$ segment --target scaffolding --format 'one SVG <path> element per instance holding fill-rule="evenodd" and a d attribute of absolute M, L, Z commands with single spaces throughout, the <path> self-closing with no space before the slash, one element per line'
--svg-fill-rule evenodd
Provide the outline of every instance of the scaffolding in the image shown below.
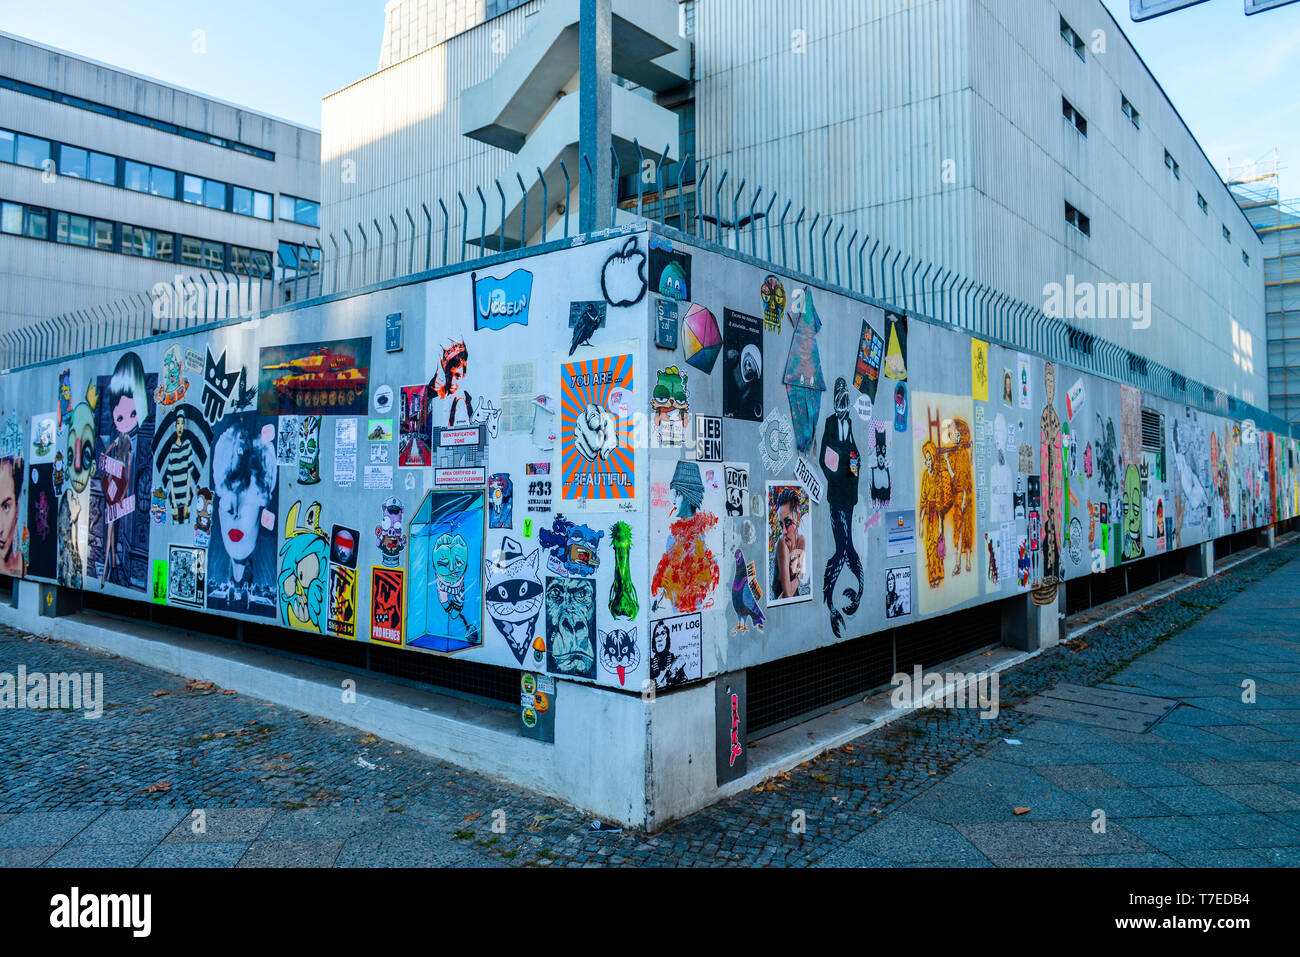
<path fill-rule="evenodd" d="M 1269 401 L 1269 412 L 1291 421 L 1300 421 L 1300 199 L 1280 199 L 1280 173 L 1283 168 L 1275 150 L 1264 160 L 1234 166 L 1229 159 L 1225 181 L 1263 244 Z"/>

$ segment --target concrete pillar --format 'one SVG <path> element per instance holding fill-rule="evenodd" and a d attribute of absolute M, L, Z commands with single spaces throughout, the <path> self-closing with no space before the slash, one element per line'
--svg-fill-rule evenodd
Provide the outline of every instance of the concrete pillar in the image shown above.
<path fill-rule="evenodd" d="M 1258 546 L 1262 548 L 1271 549 L 1275 547 L 1276 543 L 1275 539 L 1276 531 L 1275 526 L 1271 525 L 1259 530 L 1257 542 Z"/>
<path fill-rule="evenodd" d="M 1033 651 L 1054 646 L 1060 641 L 1060 622 L 1059 605 L 1064 599 L 1064 588 L 1060 588 L 1057 600 L 1044 606 L 1036 604 L 1029 593 L 1018 595 L 1002 602 L 1002 639 L 1004 644 L 1017 650 Z"/>
<path fill-rule="evenodd" d="M 23 618 L 58 617 L 78 613 L 82 606 L 82 594 L 80 590 L 65 588 L 52 584 L 23 580 L 18 583 L 16 604 Z"/>
<path fill-rule="evenodd" d="M 1211 577 L 1214 573 L 1215 550 L 1213 541 L 1208 541 L 1187 549 L 1186 566 L 1186 573 L 1196 577 L 1206 578 Z"/>

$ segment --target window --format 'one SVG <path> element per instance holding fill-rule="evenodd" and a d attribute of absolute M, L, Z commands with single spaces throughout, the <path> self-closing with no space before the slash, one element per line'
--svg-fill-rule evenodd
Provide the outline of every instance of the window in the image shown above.
<path fill-rule="evenodd" d="M 15 134 L 7 130 L 0 129 L 0 162 L 13 162 L 15 138 Z"/>
<path fill-rule="evenodd" d="M 42 239 L 49 239 L 49 211 L 43 208 L 29 206 L 24 209 L 23 234 L 31 238 Z"/>
<path fill-rule="evenodd" d="M 68 214 L 60 212 L 57 218 L 56 240 L 61 243 L 83 246 L 90 246 L 91 222 L 88 217 Z"/>
<path fill-rule="evenodd" d="M 1229 229 L 1225 225 L 1221 227 L 1222 233 L 1223 238 L 1225 242 L 1231 242 L 1231 234 Z"/>
<path fill-rule="evenodd" d="M 96 152 L 90 152 L 88 159 L 87 179 L 107 185 L 116 185 L 116 160 L 113 156 Z"/>
<path fill-rule="evenodd" d="M 124 164 L 124 173 L 123 182 L 124 188 L 139 192 L 149 192 L 149 166 L 128 159 Z"/>
<path fill-rule="evenodd" d="M 198 266 L 202 264 L 202 241 L 192 237 L 183 237 L 181 243 L 180 262 L 187 265 Z"/>
<path fill-rule="evenodd" d="M 278 248 L 278 260 L 282 269 L 291 274 L 296 273 L 301 263 L 304 273 L 309 272 L 314 273 L 318 272 L 320 267 L 320 250 L 302 245 L 280 240 Z"/>
<path fill-rule="evenodd" d="M 174 249 L 175 235 L 167 232 L 159 232 L 155 234 L 154 253 L 154 258 L 165 261 L 174 261 Z"/>
<path fill-rule="evenodd" d="M 205 180 L 203 184 L 203 205 L 215 209 L 228 209 L 226 198 L 226 184 L 211 180 Z"/>
<path fill-rule="evenodd" d="M 1072 28 L 1062 15 L 1059 19 L 1060 25 L 1060 34 L 1063 40 L 1071 47 L 1081 60 L 1086 60 L 1084 41 Z"/>
<path fill-rule="evenodd" d="M 63 175 L 81 179 L 85 179 L 88 159 L 87 151 L 80 148 L 64 145 L 60 149 L 60 157 L 57 171 Z"/>
<path fill-rule="evenodd" d="M 230 249 L 231 257 L 231 272 L 254 276 L 270 276 L 270 258 L 268 254 L 262 251 L 232 245 Z"/>
<path fill-rule="evenodd" d="M 1086 236 L 1090 236 L 1090 218 L 1081 212 L 1066 200 L 1065 205 L 1065 218 L 1067 223 L 1075 228 Z"/>
<path fill-rule="evenodd" d="M 202 250 L 202 256 L 203 260 L 202 265 L 206 268 L 224 268 L 225 264 L 225 250 L 223 245 L 219 243 L 204 240 Z"/>
<path fill-rule="evenodd" d="M 11 234 L 21 234 L 22 208 L 20 204 L 5 202 L 0 204 L 0 232 Z"/>
<path fill-rule="evenodd" d="M 243 215 L 269 220 L 271 219 L 271 195 L 243 187 L 233 186 L 231 190 L 231 211 Z"/>
<path fill-rule="evenodd" d="M 125 159 L 123 183 L 124 187 L 131 190 L 171 199 L 175 199 L 176 177 L 174 171 Z"/>
<path fill-rule="evenodd" d="M 114 243 L 114 225 L 111 221 L 96 220 L 94 224 L 94 247 L 97 249 L 108 250 L 112 250 Z"/>
<path fill-rule="evenodd" d="M 314 227 L 319 225 L 319 204 L 311 201 L 287 195 L 281 194 L 279 206 L 279 218 Z"/>
<path fill-rule="evenodd" d="M 139 227 L 122 225 L 120 251 L 127 255 L 152 258 L 154 254 L 154 240 L 153 231 Z"/>
<path fill-rule="evenodd" d="M 45 165 L 51 158 L 51 143 L 47 140 L 21 134 L 17 134 L 15 141 L 15 147 L 14 162 L 19 165 L 26 166 L 37 169 L 43 169 Z"/>
<path fill-rule="evenodd" d="M 1121 105 L 1122 111 L 1129 119 L 1135 128 L 1140 128 L 1140 113 L 1123 93 L 1121 96 Z"/>
<path fill-rule="evenodd" d="M 1197 195 L 1197 204 L 1202 213 L 1208 215 L 1208 203 L 1202 194 L 1198 192 Z"/>
<path fill-rule="evenodd" d="M 1180 179 L 1180 166 L 1167 149 L 1164 152 L 1164 162 L 1167 168 L 1170 169 L 1176 179 Z"/>
<path fill-rule="evenodd" d="M 199 177 L 188 174 L 183 175 L 182 198 L 184 202 L 200 205 L 203 203 L 203 180 Z"/>
<path fill-rule="evenodd" d="M 175 199 L 176 175 L 174 171 L 152 166 L 150 174 L 150 191 L 153 195 L 171 199 Z"/>
<path fill-rule="evenodd" d="M 1073 106 L 1068 100 L 1062 97 L 1062 113 L 1066 120 L 1071 123 L 1078 132 L 1085 137 L 1087 136 L 1087 121 Z"/>

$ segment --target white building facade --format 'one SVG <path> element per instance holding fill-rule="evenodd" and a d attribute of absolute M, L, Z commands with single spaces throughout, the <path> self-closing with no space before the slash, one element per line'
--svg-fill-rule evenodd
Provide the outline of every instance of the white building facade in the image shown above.
<path fill-rule="evenodd" d="M 693 54 L 689 80 L 652 91 L 622 78 L 614 83 L 678 114 L 677 140 L 668 151 L 664 184 L 675 186 L 683 158 L 687 215 L 691 214 L 690 184 L 706 162 L 711 168 L 699 199 L 710 216 L 721 171 L 728 170 L 720 218 L 746 211 L 761 183 L 760 214 L 775 191 L 780 197 L 764 227 L 792 200 L 790 219 L 804 206 L 803 244 L 812 219 L 880 240 L 875 267 L 888 246 L 891 265 L 932 263 L 981 285 L 1058 316 L 1087 335 L 1100 337 L 1247 403 L 1266 404 L 1263 266 L 1260 242 L 1178 113 L 1100 0 L 1023 4 L 969 0 L 824 3 L 812 0 L 686 0 L 678 5 L 678 38 Z M 507 190 L 507 217 L 518 206 L 518 154 L 468 136 L 479 117 L 461 116 L 465 96 L 478 103 L 483 85 L 518 83 L 509 58 L 545 8 L 544 2 L 406 0 L 388 5 L 380 71 L 324 99 L 322 245 L 347 228 L 357 250 L 358 225 L 375 241 L 372 221 L 392 240 L 388 216 L 396 216 L 399 259 L 442 247 L 442 223 L 435 198 L 446 201 L 452 246 L 463 236 L 457 191 L 466 195 L 466 234 L 496 231 L 500 214 L 495 179 Z M 634 162 L 621 162 L 620 205 L 635 206 Z M 661 134 L 630 128 L 656 164 Z M 938 315 L 939 304 L 923 294 L 918 311 Z M 664 190 L 671 225 L 677 194 Z M 561 103 L 577 88 L 570 83 L 555 92 Z M 413 230 L 403 220 L 402 209 L 415 210 Z M 552 202 L 546 223 L 551 228 L 560 203 Z M 427 221 L 419 214 L 421 201 L 434 210 Z M 642 183 L 657 198 L 656 176 Z"/>
<path fill-rule="evenodd" d="M 156 284 L 209 271 L 280 278 L 317 245 L 319 200 L 319 132 L 16 37 L 0 33 L 0 281 L 6 293 L 0 307 L 0 329 L 12 330 L 122 297 L 149 292 Z"/>

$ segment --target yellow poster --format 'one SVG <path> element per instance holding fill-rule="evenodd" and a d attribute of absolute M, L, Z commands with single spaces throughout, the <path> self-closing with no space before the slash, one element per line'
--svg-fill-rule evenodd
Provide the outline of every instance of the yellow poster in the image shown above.
<path fill-rule="evenodd" d="M 975 401 L 988 402 L 988 342 L 977 339 L 971 339 L 972 396 Z"/>

